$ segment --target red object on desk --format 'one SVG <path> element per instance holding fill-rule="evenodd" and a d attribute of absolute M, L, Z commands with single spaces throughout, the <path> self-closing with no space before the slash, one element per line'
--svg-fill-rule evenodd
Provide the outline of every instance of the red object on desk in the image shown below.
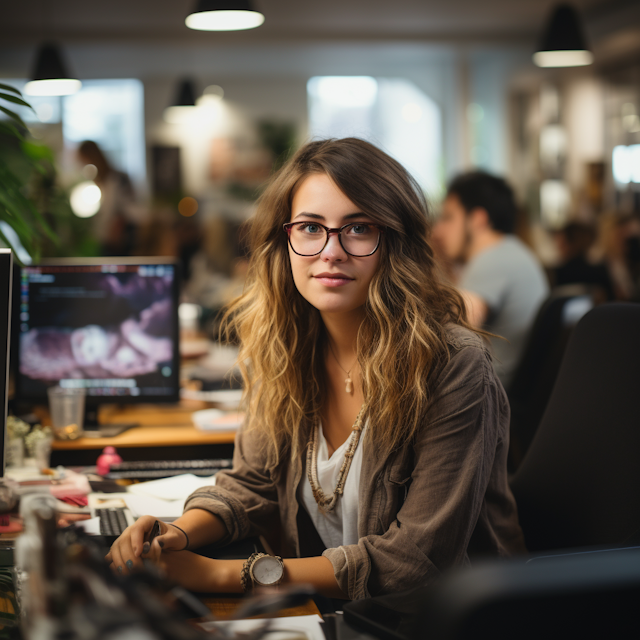
<path fill-rule="evenodd" d="M 14 516 L 13 517 L 8 514 L 3 514 L 2 520 L 0 522 L 0 534 L 7 533 L 16 533 L 22 531 L 23 528 L 21 519 Z M 8 518 L 5 524 L 5 516 Z"/>
<path fill-rule="evenodd" d="M 108 446 L 103 449 L 103 453 L 98 457 L 96 465 L 98 474 L 103 476 L 109 473 L 111 464 L 122 463 L 122 458 L 117 454 L 116 449 L 112 446 Z"/>

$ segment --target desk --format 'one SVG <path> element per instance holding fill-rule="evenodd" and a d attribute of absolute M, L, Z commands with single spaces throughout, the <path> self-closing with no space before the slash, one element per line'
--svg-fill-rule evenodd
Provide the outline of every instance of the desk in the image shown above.
<path fill-rule="evenodd" d="M 209 609 L 216 618 L 223 619 L 229 619 L 244 601 L 241 597 L 231 596 L 214 596 L 212 595 L 199 598 Z M 282 617 L 306 615 L 320 615 L 320 612 L 313 600 L 309 600 L 305 605 L 281 610 L 276 614 L 263 617 Z"/>
<path fill-rule="evenodd" d="M 228 458 L 232 457 L 235 431 L 215 432 L 204 432 L 195 428 L 191 420 L 191 412 L 212 406 L 204 402 L 184 400 L 176 405 L 126 405 L 122 407 L 108 406 L 101 408 L 99 418 L 101 423 L 136 423 L 140 425 L 111 438 L 82 438 L 72 441 L 55 440 L 52 444 L 51 465 L 56 466 L 60 464 L 68 466 L 92 466 L 105 446 L 114 446 L 124 461 L 145 460 Z M 34 411 L 44 425 L 50 424 L 47 408 L 42 407 Z"/>

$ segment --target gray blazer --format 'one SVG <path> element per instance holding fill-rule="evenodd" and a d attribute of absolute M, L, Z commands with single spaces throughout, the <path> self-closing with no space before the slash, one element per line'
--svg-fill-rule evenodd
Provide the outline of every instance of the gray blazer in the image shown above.
<path fill-rule="evenodd" d="M 509 405 L 503 388 L 495 375 L 487 347 L 476 334 L 452 324 L 447 328 L 451 360 L 443 367 L 432 390 L 432 400 L 422 428 L 413 441 L 394 451 L 372 456 L 369 428 L 364 432 L 358 521 L 359 543 L 324 550 L 323 554 L 331 561 L 340 588 L 351 600 L 402 590 L 427 583 L 448 568 L 469 563 L 470 558 L 481 556 L 505 556 L 525 552 L 516 506 L 507 482 L 506 462 L 509 440 Z M 304 472 L 305 459 L 288 460 L 275 478 L 265 468 L 263 435 L 241 429 L 236 436 L 233 470 L 218 473 L 215 486 L 197 490 L 187 499 L 185 510 L 200 508 L 216 514 L 224 521 L 229 534 L 222 544 L 253 535 L 272 537 L 274 530 L 280 532 L 280 554 L 286 557 L 299 557 L 301 544 L 297 523 L 299 506 L 295 494 Z"/>

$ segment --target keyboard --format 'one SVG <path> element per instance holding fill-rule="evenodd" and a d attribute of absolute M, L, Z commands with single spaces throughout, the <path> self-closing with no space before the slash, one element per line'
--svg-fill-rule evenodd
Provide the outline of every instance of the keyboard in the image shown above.
<path fill-rule="evenodd" d="M 107 537 L 119 537 L 127 527 L 133 524 L 134 520 L 128 509 L 124 507 L 103 507 L 94 509 L 94 515 L 100 518 L 100 535 Z"/>
<path fill-rule="evenodd" d="M 124 462 L 111 465 L 109 473 L 104 477 L 111 480 L 124 479 L 147 480 L 164 478 L 189 473 L 203 477 L 212 476 L 222 469 L 231 469 L 233 460 L 227 459 L 204 459 L 199 460 L 155 461 L 146 461 Z"/>

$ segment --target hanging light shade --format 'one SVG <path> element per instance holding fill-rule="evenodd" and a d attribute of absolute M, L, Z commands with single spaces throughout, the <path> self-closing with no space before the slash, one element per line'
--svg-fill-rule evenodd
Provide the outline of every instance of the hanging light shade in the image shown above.
<path fill-rule="evenodd" d="M 263 14 L 253 8 L 251 0 L 198 0 L 194 11 L 189 14 L 185 20 L 186 26 L 194 30 L 215 31 L 228 31 L 252 29 L 261 25 L 265 19 Z"/>
<path fill-rule="evenodd" d="M 182 79 L 179 83 L 175 98 L 171 105 L 164 110 L 164 120 L 171 123 L 180 123 L 188 119 L 193 112 L 196 106 L 196 94 L 194 81 L 190 79 Z"/>
<path fill-rule="evenodd" d="M 593 61 L 593 56 L 586 43 L 578 13 L 571 5 L 561 4 L 555 8 L 545 29 L 539 46 L 533 56 L 534 63 L 541 67 L 569 67 L 590 65 Z"/>
<path fill-rule="evenodd" d="M 25 85 L 25 93 L 34 96 L 61 96 L 74 94 L 81 88 L 82 83 L 70 75 L 64 61 L 60 48 L 55 43 L 45 43 L 40 48 L 37 53 L 35 66 L 31 81 Z"/>

